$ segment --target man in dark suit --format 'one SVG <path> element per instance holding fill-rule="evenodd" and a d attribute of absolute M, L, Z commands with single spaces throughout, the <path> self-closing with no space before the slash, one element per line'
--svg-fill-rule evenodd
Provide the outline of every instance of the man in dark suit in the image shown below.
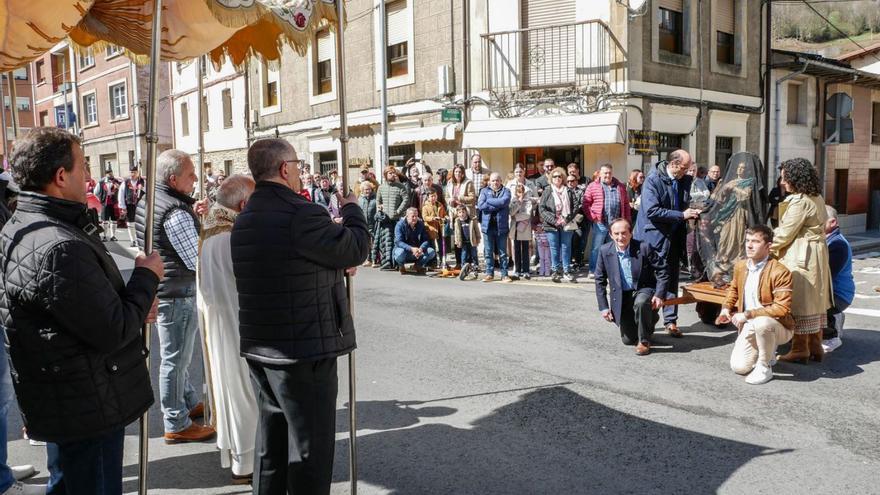
<path fill-rule="evenodd" d="M 698 218 L 700 211 L 689 207 L 691 186 L 693 177 L 686 174 L 692 163 L 690 155 L 685 150 L 677 150 L 669 154 L 668 160 L 659 162 L 645 181 L 642 189 L 641 206 L 635 227 L 634 238 L 650 245 L 659 257 L 665 260 L 668 266 L 668 281 L 665 293 L 657 293 L 660 298 L 667 299 L 677 297 L 679 278 L 679 264 L 685 254 L 687 227 L 687 220 Z M 664 323 L 667 333 L 674 337 L 682 337 L 677 325 L 677 304 L 664 308 Z"/>
<path fill-rule="evenodd" d="M 595 273 L 596 291 L 599 309 L 606 320 L 617 324 L 620 330 L 622 340 L 625 345 L 636 345 L 636 354 L 645 355 L 650 354 L 650 339 L 653 333 L 655 323 L 660 317 L 654 312 L 664 304 L 659 295 L 665 294 L 668 278 L 666 261 L 656 253 L 650 244 L 632 240 L 632 227 L 629 221 L 620 217 L 610 224 L 611 242 L 601 246 Z M 608 303 L 607 288 L 610 284 L 611 307 Z"/>

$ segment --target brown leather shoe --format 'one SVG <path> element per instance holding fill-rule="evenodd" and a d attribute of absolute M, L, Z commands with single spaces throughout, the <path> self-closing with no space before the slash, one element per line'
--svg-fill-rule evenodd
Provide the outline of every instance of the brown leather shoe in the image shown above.
<path fill-rule="evenodd" d="M 683 337 L 683 334 L 679 328 L 678 328 L 676 323 L 671 323 L 666 325 L 665 329 L 666 329 L 667 334 L 675 338 L 679 338 Z"/>
<path fill-rule="evenodd" d="M 401 275 L 406 275 L 407 273 L 407 271 L 404 265 L 402 265 L 399 267 L 399 271 Z"/>
<path fill-rule="evenodd" d="M 253 482 L 253 473 L 246 475 L 232 475 L 232 480 L 231 484 L 235 485 L 239 485 L 252 484 Z"/>
<path fill-rule="evenodd" d="M 213 428 L 192 423 L 191 426 L 184 430 L 174 433 L 164 433 L 164 439 L 166 444 L 171 444 L 193 442 L 201 442 L 215 438 L 216 432 Z"/>
<path fill-rule="evenodd" d="M 636 354 L 640 356 L 644 356 L 650 354 L 650 343 L 647 343 L 641 342 L 639 343 L 638 343 L 635 349 Z"/>
<path fill-rule="evenodd" d="M 200 402 L 190 410 L 189 414 L 189 418 L 193 419 L 200 418 L 204 417 L 204 402 Z"/>

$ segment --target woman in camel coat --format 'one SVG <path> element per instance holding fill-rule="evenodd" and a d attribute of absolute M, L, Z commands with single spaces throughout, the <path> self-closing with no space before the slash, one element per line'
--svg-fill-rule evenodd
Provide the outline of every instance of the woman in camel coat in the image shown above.
<path fill-rule="evenodd" d="M 796 325 L 791 351 L 778 360 L 805 362 L 811 358 L 820 362 L 824 355 L 822 347 L 822 330 L 826 321 L 826 311 L 831 305 L 832 286 L 829 259 L 824 230 L 827 215 L 817 172 L 807 159 L 798 158 L 783 162 L 781 169 L 782 184 L 789 196 L 780 204 L 780 224 L 775 230 L 771 253 L 791 271 L 793 283 L 792 312 Z"/>

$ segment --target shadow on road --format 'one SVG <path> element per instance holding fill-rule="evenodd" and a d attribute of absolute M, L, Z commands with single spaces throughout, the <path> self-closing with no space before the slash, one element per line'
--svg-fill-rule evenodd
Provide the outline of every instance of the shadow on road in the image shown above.
<path fill-rule="evenodd" d="M 583 397 L 564 387 L 558 386 L 531 391 L 473 423 L 470 430 L 439 424 L 433 424 L 366 435 L 358 438 L 360 480 L 401 494 L 424 493 L 486 494 L 492 493 L 714 493 L 738 469 L 756 457 L 786 452 L 673 427 L 624 413 Z M 369 415 L 387 417 L 368 420 L 379 424 L 411 424 L 421 411 L 392 400 L 369 405 Z M 335 482 L 346 481 L 348 460 L 348 440 L 337 441 Z M 431 415 L 440 411 L 430 408 Z"/>
<path fill-rule="evenodd" d="M 150 490 L 166 489 L 171 490 L 194 490 L 225 487 L 231 484 L 231 471 L 221 468 L 218 454 L 212 451 L 188 455 L 168 457 L 150 460 L 148 482 Z M 136 493 L 138 489 L 138 464 L 124 465 L 123 472 L 124 478 L 134 478 L 125 482 L 123 486 L 123 493 Z M 241 493 L 251 493 L 250 485 L 243 485 Z"/>

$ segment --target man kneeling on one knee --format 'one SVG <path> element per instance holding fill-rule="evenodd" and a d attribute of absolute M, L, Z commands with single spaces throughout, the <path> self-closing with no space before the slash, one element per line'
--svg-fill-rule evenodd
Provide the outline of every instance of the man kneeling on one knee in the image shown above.
<path fill-rule="evenodd" d="M 666 293 L 668 274 L 666 261 L 658 255 L 648 243 L 642 243 L 632 239 L 632 226 L 628 220 L 620 218 L 610 222 L 609 229 L 612 242 L 605 244 L 600 248 L 595 271 L 595 280 L 598 305 L 604 319 L 617 324 L 620 330 L 621 338 L 625 345 L 635 345 L 637 355 L 646 355 L 650 353 L 651 337 L 659 317 L 656 311 L 662 306 L 663 302 L 658 295 Z M 611 303 L 609 308 L 607 292 L 610 287 Z"/>
<path fill-rule="evenodd" d="M 401 274 L 406 274 L 404 263 L 414 263 L 416 273 L 424 273 L 428 264 L 436 257 L 436 251 L 431 247 L 431 242 L 427 234 L 424 223 L 418 216 L 418 210 L 413 207 L 407 209 L 405 218 L 400 219 L 395 229 L 395 238 L 393 256 L 400 269 Z"/>
<path fill-rule="evenodd" d="M 737 374 L 748 375 L 745 380 L 750 384 L 763 384 L 773 378 L 771 366 L 775 363 L 774 357 L 777 346 L 788 342 L 793 336 L 794 320 L 790 313 L 792 294 L 792 277 L 788 269 L 780 262 L 770 257 L 770 248 L 773 238 L 773 231 L 763 224 L 746 229 L 745 243 L 746 259 L 738 261 L 734 268 L 733 279 L 730 285 L 717 324 L 732 322 L 740 331 L 729 361 L 732 369 Z"/>

